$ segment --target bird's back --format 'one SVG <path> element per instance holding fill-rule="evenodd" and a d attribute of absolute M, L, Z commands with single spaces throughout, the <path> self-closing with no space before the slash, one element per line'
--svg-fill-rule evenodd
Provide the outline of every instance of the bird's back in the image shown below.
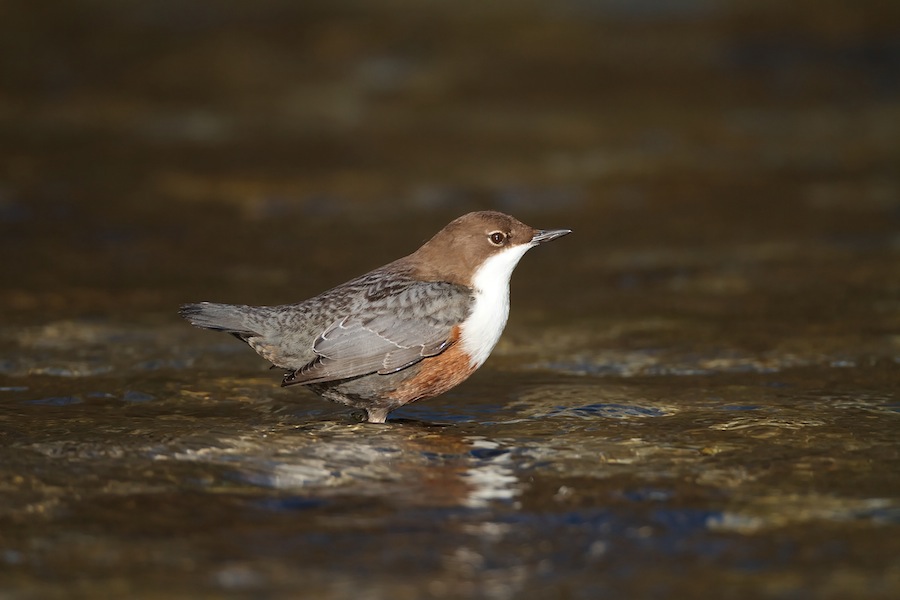
<path fill-rule="evenodd" d="M 337 375 L 328 378 L 337 379 L 365 374 L 367 364 L 373 361 L 380 363 L 366 372 L 396 370 L 423 358 L 441 351 L 453 328 L 467 318 L 471 303 L 471 290 L 455 284 L 419 281 L 379 269 L 299 303 L 276 306 L 256 306 L 221 304 L 205 302 L 183 306 L 180 312 L 191 324 L 198 327 L 231 333 L 246 342 L 264 358 L 276 366 L 291 371 L 307 370 L 314 365 L 318 367 L 320 380 L 323 365 L 329 365 Z M 293 378 L 290 383 L 308 383 L 302 378 Z"/>

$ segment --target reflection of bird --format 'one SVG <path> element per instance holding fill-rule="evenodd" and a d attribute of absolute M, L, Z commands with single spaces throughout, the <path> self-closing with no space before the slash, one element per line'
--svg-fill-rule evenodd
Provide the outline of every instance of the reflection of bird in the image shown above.
<path fill-rule="evenodd" d="M 509 277 L 520 259 L 528 249 L 571 232 L 567 229 L 536 230 L 499 211 L 473 212 L 454 220 L 415 252 L 303 302 L 289 305 L 266 307 L 204 303 L 184 305 L 179 313 L 194 326 L 232 333 L 277 367 L 287 369 L 282 385 L 306 385 L 323 398 L 366 410 L 369 422 L 384 423 L 388 412 L 410 402 L 436 396 L 463 382 L 486 360 L 502 333 L 509 313 Z"/>

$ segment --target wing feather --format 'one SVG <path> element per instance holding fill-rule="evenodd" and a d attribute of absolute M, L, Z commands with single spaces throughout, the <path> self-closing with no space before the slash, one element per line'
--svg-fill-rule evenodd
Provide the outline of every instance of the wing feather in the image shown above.
<path fill-rule="evenodd" d="M 286 375 L 282 385 L 321 383 L 376 373 L 387 374 L 398 372 L 426 358 L 441 353 L 449 346 L 454 327 L 460 324 L 468 315 L 472 300 L 471 291 L 464 287 L 444 282 L 425 282 L 407 279 L 394 284 L 387 295 L 383 284 L 372 290 L 376 298 L 367 298 L 365 314 L 361 315 L 350 306 L 346 315 L 336 319 L 321 332 L 312 345 L 316 358 L 298 369 Z"/>

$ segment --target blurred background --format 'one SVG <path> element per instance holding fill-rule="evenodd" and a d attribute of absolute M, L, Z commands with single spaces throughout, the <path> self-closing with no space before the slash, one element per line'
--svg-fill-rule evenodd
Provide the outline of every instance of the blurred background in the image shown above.
<path fill-rule="evenodd" d="M 799 242 L 833 236 L 868 245 L 897 230 L 899 6 L 886 1 L 796 3 L 689 0 L 416 3 L 402 2 L 109 2 L 99 1 L 45 5 L 7 3 L 3 9 L 0 73 L 0 219 L 3 229 L 2 308 L 7 317 L 34 321 L 45 310 L 74 315 L 161 311 L 205 293 L 237 302 L 295 301 L 411 250 L 452 218 L 472 209 L 497 208 L 538 227 L 568 226 L 578 230 L 562 266 L 557 258 L 530 256 L 528 262 L 552 260 L 550 276 L 567 271 L 594 278 L 620 274 L 611 256 L 663 247 L 695 249 L 742 241 Z"/>
<path fill-rule="evenodd" d="M 595 0 L 444 2 L 90 0 L 0 3 L 0 594 L 11 598 L 246 594 L 292 597 L 300 589 L 320 597 L 670 597 L 889 598 L 900 592 L 900 449 L 897 438 L 900 345 L 900 4 L 892 0 Z M 230 337 L 192 330 L 176 316 L 179 304 L 202 300 L 255 304 L 296 302 L 412 251 L 453 218 L 480 208 L 502 210 L 537 228 L 571 227 L 575 234 L 528 254 L 513 276 L 510 325 L 490 362 L 465 385 L 443 398 L 401 411 L 403 419 L 450 423 L 445 430 L 354 426 L 343 411 L 296 390 L 278 389 L 279 377 Z"/>

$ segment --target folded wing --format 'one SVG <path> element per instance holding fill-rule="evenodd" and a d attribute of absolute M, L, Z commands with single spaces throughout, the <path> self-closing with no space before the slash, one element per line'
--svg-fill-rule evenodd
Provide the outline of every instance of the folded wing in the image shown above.
<path fill-rule="evenodd" d="M 321 383 L 371 374 L 388 374 L 402 370 L 428 357 L 440 354 L 452 343 L 453 331 L 468 315 L 472 298 L 469 290 L 460 286 L 443 282 L 426 282 L 407 280 L 385 295 L 383 290 L 374 290 L 380 297 L 368 298 L 365 311 L 355 311 L 334 321 L 318 336 L 313 345 L 316 358 L 299 369 L 286 374 L 282 385 Z"/>

